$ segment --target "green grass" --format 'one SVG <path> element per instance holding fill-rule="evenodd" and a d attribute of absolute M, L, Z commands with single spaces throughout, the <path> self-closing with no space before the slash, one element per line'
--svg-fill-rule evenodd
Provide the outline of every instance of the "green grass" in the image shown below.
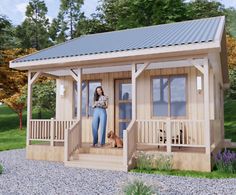
<path fill-rule="evenodd" d="M 225 130 L 225 138 L 230 139 L 232 139 L 233 142 L 236 142 L 236 100 L 226 100 L 224 105 L 225 109 L 224 113 L 225 117 L 225 124 L 224 122 Z"/>
<path fill-rule="evenodd" d="M 19 128 L 19 120 L 17 114 L 10 109 L 5 105 L 1 105 L 0 108 L 0 151 L 13 149 L 24 148 L 26 145 L 26 111 L 23 112 L 23 128 L 21 131 Z M 43 118 L 49 118 L 53 115 L 47 112 L 43 112 Z M 33 111 L 33 118 L 37 118 L 37 113 Z"/>
<path fill-rule="evenodd" d="M 231 174 L 222 172 L 215 170 L 214 170 L 211 172 L 205 172 L 191 171 L 175 170 L 165 171 L 149 170 L 151 171 L 144 170 L 134 169 L 130 171 L 133 172 L 141 173 L 156 174 L 166 175 L 181 176 L 189 177 L 202 178 L 216 179 L 223 178 L 236 178 L 236 174 Z"/>

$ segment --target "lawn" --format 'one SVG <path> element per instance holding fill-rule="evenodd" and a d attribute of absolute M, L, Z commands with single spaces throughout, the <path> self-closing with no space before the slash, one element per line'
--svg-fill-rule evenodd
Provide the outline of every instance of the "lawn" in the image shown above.
<path fill-rule="evenodd" d="M 6 106 L 4 105 L 0 105 L 0 151 L 14 149 L 20 148 L 24 148 L 26 144 L 26 110 L 24 111 L 23 116 L 23 128 L 21 131 L 19 128 L 19 122 L 17 114 L 10 109 Z M 51 114 L 47 112 L 43 112 L 43 117 L 46 118 L 50 118 Z M 33 111 L 33 118 L 37 118 L 37 113 Z"/>
<path fill-rule="evenodd" d="M 236 142 L 236 100 L 226 100 L 224 105 L 225 109 L 225 138 L 230 139 L 232 139 L 233 142 Z"/>
<path fill-rule="evenodd" d="M 214 170 L 211 172 L 205 172 L 193 171 L 175 170 L 165 171 L 149 170 L 151 171 L 145 170 L 134 169 L 130 171 L 132 172 L 154 174 L 166 175 L 181 176 L 189 177 L 202 178 L 216 179 L 225 178 L 236 178 L 236 174 L 232 174 L 218 171 L 219 170 Z"/>

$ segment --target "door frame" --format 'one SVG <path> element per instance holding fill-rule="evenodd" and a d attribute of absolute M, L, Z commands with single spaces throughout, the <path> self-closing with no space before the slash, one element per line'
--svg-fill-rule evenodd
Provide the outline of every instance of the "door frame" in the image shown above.
<path fill-rule="evenodd" d="M 127 83 L 129 80 L 130 84 L 132 84 L 131 80 L 132 79 L 128 77 L 126 78 L 120 78 L 114 79 L 114 131 L 117 136 L 121 135 L 120 134 L 119 129 L 119 121 L 120 123 L 119 114 L 119 103 L 123 101 L 120 101 L 119 98 L 119 84 L 123 83 Z M 124 122 L 129 122 L 127 120 L 125 121 L 123 118 Z M 132 99 L 129 101 L 132 103 Z M 132 98 L 132 96 L 130 97 Z M 130 119 L 129 121 L 131 121 Z"/>

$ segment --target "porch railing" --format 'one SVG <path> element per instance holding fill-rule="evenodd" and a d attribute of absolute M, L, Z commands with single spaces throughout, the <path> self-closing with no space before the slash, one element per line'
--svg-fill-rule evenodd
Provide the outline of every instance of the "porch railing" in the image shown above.
<path fill-rule="evenodd" d="M 79 148 L 82 144 L 82 134 L 81 121 L 78 121 L 72 125 L 67 131 L 65 131 L 65 142 L 64 153 L 64 160 L 67 161 L 68 161 L 75 150 Z"/>
<path fill-rule="evenodd" d="M 76 123 L 76 120 L 58 120 L 52 119 L 46 120 L 32 119 L 30 120 L 29 135 L 29 140 L 32 141 L 50 141 L 51 145 L 54 145 L 54 142 L 64 142 L 64 134 L 65 130 L 70 128 L 72 125 Z"/>
<path fill-rule="evenodd" d="M 136 150 L 137 140 L 137 122 L 135 121 L 131 121 L 127 128 L 124 132 L 123 137 L 123 141 L 124 145 L 123 149 L 124 161 L 124 165 L 125 165 L 129 166 L 130 162 L 131 159 L 132 161 L 132 156 Z"/>
<path fill-rule="evenodd" d="M 169 142 L 171 147 L 172 146 L 177 146 L 200 147 L 204 147 L 204 121 L 202 120 L 137 120 L 138 132 L 138 143 L 141 144 L 150 145 L 167 146 Z M 170 133 L 170 135 L 167 134 Z M 170 140 L 167 139 L 169 138 Z"/>

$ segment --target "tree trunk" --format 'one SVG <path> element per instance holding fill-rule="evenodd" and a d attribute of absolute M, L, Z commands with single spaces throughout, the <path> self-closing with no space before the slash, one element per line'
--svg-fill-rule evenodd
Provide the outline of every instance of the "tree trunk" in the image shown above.
<path fill-rule="evenodd" d="M 21 109 L 19 112 L 19 127 L 21 131 L 23 127 L 22 123 L 23 115 L 22 117 L 23 114 Z"/>

